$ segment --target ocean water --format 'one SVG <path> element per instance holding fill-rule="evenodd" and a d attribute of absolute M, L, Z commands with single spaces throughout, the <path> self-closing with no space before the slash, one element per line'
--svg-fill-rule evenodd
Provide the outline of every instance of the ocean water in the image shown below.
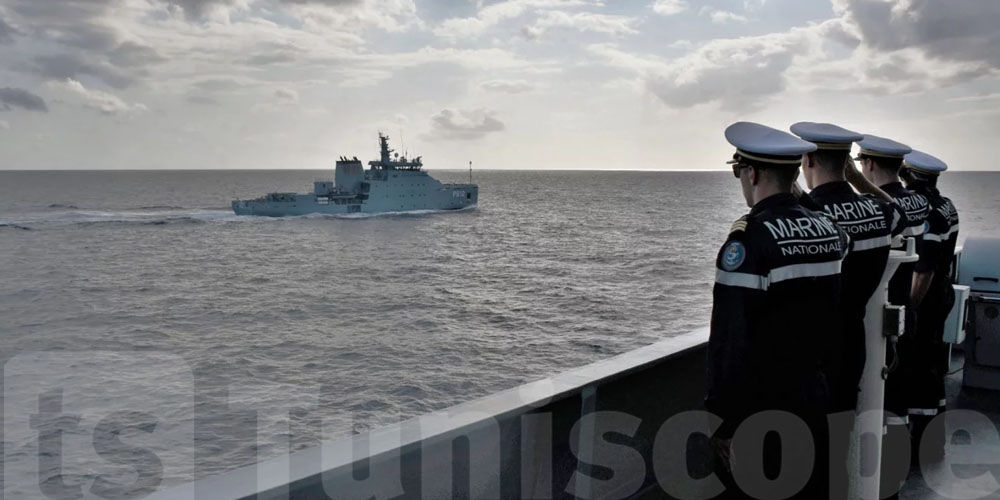
<path fill-rule="evenodd" d="M 227 201 L 274 191 L 306 191 L 324 171 L 135 172 L 0 172 L 0 358 L 4 363 L 4 498 L 34 497 L 42 484 L 57 498 L 77 485 L 90 489 L 99 477 L 127 484 L 145 475 L 155 478 L 138 486 L 142 492 L 235 468 L 334 438 L 439 409 L 630 350 L 707 324 L 710 311 L 714 256 L 733 221 L 747 210 L 729 172 L 607 172 L 481 171 L 474 174 L 481 188 L 480 207 L 459 212 L 275 219 L 233 216 Z M 955 173 L 942 178 L 942 189 L 960 209 L 962 239 L 970 234 L 1000 235 L 1000 173 Z M 64 428 L 60 462 L 37 459 L 44 447 L 35 415 L 47 415 L 54 396 L 64 412 L 78 416 L 79 425 Z M 467 182 L 467 172 L 431 172 L 444 181 Z M 155 451 L 156 461 L 121 442 Z M 109 421 L 129 432 L 100 432 Z M 120 488 L 104 497 L 131 496 Z"/>

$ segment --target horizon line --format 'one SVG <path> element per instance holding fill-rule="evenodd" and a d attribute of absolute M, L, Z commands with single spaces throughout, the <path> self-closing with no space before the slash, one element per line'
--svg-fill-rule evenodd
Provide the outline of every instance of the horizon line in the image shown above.
<path fill-rule="evenodd" d="M 10 169 L 0 168 L 0 172 L 228 172 L 250 172 L 254 171 L 271 172 L 286 171 L 290 172 L 301 171 L 332 171 L 334 168 L 296 168 L 292 169 L 276 168 L 187 168 L 161 169 L 157 168 L 143 169 L 74 169 L 70 168 L 62 169 Z M 473 169 L 473 172 L 594 172 L 685 172 L 689 173 L 706 172 L 729 172 L 729 169 L 669 169 L 665 168 L 653 169 L 613 168 L 548 168 L 542 169 L 520 168 L 485 168 L 481 169 Z M 441 171 L 468 172 L 467 168 L 424 168 L 425 171 Z M 1000 172 L 1000 169 L 957 169 L 950 172 Z"/>

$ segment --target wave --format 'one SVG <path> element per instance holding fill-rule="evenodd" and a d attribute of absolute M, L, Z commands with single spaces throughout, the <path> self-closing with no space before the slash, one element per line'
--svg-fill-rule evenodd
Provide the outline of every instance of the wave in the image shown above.
<path fill-rule="evenodd" d="M 22 214 L 18 217 L 2 221 L 0 225 L 24 227 L 30 228 L 99 225 L 160 225 L 194 223 L 219 222 L 246 220 L 246 217 L 237 216 L 230 211 L 216 210 L 148 210 L 134 209 L 119 211 L 89 210 L 71 210 L 56 212 L 39 212 Z"/>
<path fill-rule="evenodd" d="M 205 209 L 188 209 L 172 206 L 152 206 L 121 210 L 92 210 L 68 209 L 69 205 L 59 205 L 66 208 L 62 211 L 27 213 L 16 219 L 0 221 L 0 227 L 5 226 L 27 229 L 46 227 L 99 225 L 137 225 L 160 226 L 179 224 L 223 223 L 238 222 L 275 222 L 295 220 L 332 219 L 365 219 L 379 217 L 420 217 L 443 213 L 469 211 L 476 207 L 471 207 L 458 210 L 422 210 L 378 213 L 328 214 L 315 213 L 296 216 L 276 217 L 236 215 L 229 208 Z"/>
<path fill-rule="evenodd" d="M 78 206 L 66 204 L 54 203 L 49 205 L 48 204 L 48 208 L 53 209 L 70 209 L 75 210 L 80 208 Z"/>
<path fill-rule="evenodd" d="M 145 206 L 137 208 L 140 210 L 183 210 L 186 208 L 181 206 L 161 205 L 155 205 L 151 206 Z"/>
<path fill-rule="evenodd" d="M 419 217 L 438 214 L 470 212 L 474 211 L 478 208 L 475 204 L 471 206 L 458 209 L 427 209 L 407 211 L 395 211 L 375 213 L 334 214 L 309 214 L 296 217 L 303 218 L 327 218 L 350 219 L 363 219 L 379 217 Z"/>

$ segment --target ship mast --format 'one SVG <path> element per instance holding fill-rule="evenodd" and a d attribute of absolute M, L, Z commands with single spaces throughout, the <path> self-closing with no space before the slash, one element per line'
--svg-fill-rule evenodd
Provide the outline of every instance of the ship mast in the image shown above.
<path fill-rule="evenodd" d="M 379 135 L 380 147 L 380 151 L 381 161 L 383 164 L 387 164 L 391 162 L 391 154 L 393 150 L 389 148 L 388 141 L 389 137 L 380 133 Z"/>
<path fill-rule="evenodd" d="M 389 137 L 380 132 L 379 137 L 380 156 L 379 160 L 368 162 L 371 167 L 380 169 L 419 170 L 422 168 L 422 157 L 417 157 L 412 160 L 408 160 L 405 156 L 400 159 L 397 153 L 395 160 L 392 157 L 393 149 L 389 148 L 388 142 Z"/>

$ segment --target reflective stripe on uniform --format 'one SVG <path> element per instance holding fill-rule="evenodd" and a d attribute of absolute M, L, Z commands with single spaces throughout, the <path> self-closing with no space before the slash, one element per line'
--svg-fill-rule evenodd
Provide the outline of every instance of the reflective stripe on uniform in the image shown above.
<path fill-rule="evenodd" d="M 947 403 L 947 400 L 945 399 L 941 399 L 939 402 L 939 407 L 945 407 Z"/>
<path fill-rule="evenodd" d="M 908 414 L 913 415 L 934 416 L 938 414 L 938 410 L 936 409 L 912 408 L 908 409 Z"/>
<path fill-rule="evenodd" d="M 922 224 L 918 226 L 910 226 L 904 229 L 903 236 L 916 236 L 920 235 L 924 233 L 924 227 Z"/>
<path fill-rule="evenodd" d="M 782 267 L 771 270 L 768 276 L 745 273 L 730 272 L 718 269 L 716 275 L 716 283 L 730 286 L 734 286 L 759 290 L 767 290 L 771 284 L 797 278 L 829 276 L 839 274 L 841 270 L 841 260 L 829 262 L 796 264 Z"/>
<path fill-rule="evenodd" d="M 901 221 L 901 216 L 899 211 L 897 210 L 891 210 L 893 217 L 891 227 L 890 231 L 891 230 L 895 230 L 895 228 L 897 228 Z"/>
<path fill-rule="evenodd" d="M 817 277 L 835 275 L 840 273 L 842 262 L 838 260 L 829 262 L 796 264 L 777 268 L 771 270 L 768 276 L 768 283 L 775 283 L 791 279 L 809 277 Z"/>
<path fill-rule="evenodd" d="M 730 272 L 717 269 L 716 278 L 716 283 L 733 286 L 762 290 L 767 290 L 768 286 L 768 282 L 767 277 L 748 273 Z"/>
<path fill-rule="evenodd" d="M 948 240 L 952 234 L 959 232 L 959 225 L 955 224 L 948 232 L 939 235 L 937 234 L 927 233 L 922 236 L 927 240 L 941 242 Z"/>
<path fill-rule="evenodd" d="M 884 236 L 855 241 L 852 248 L 856 251 L 861 251 L 882 248 L 888 246 L 892 243 L 892 237 L 888 235 Z"/>
<path fill-rule="evenodd" d="M 907 416 L 900 417 L 896 416 L 886 416 L 886 425 L 907 425 L 909 421 Z"/>

